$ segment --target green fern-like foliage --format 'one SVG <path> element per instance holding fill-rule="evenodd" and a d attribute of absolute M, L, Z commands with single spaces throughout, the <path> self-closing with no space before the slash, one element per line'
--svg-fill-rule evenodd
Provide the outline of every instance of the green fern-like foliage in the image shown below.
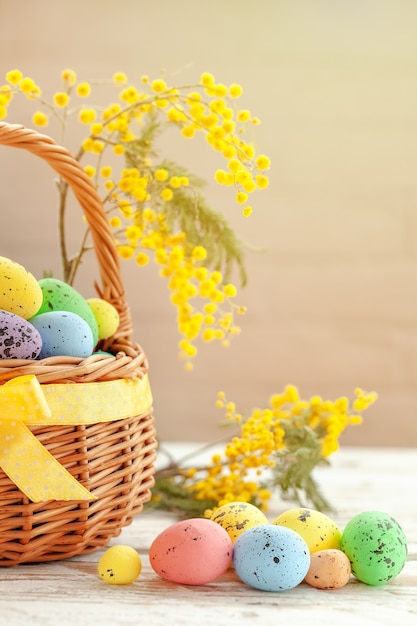
<path fill-rule="evenodd" d="M 171 202 L 158 204 L 158 209 L 165 214 L 167 224 L 172 231 L 179 230 L 185 233 L 188 242 L 193 246 L 201 245 L 207 250 L 206 266 L 221 272 L 225 283 L 229 281 L 234 271 L 238 272 L 241 285 L 245 286 L 247 282 L 247 275 L 244 264 L 244 244 L 238 237 L 223 215 L 209 207 L 201 191 L 206 182 L 171 160 L 164 160 L 152 167 L 152 170 L 163 168 L 172 176 L 187 177 L 189 181 L 189 186 L 177 189 Z M 146 162 L 151 158 L 154 162 L 158 155 L 155 144 L 159 135 L 163 130 L 163 125 L 158 122 L 156 113 L 148 115 L 141 131 L 141 136 L 125 144 L 126 150 L 126 166 L 140 170 L 146 169 Z"/>
<path fill-rule="evenodd" d="M 237 267 L 242 287 L 247 283 L 247 276 L 244 264 L 244 252 L 242 243 L 223 215 L 209 207 L 203 195 L 196 190 L 205 183 L 171 162 L 164 161 L 160 166 L 177 175 L 189 177 L 191 192 L 186 188 L 179 189 L 172 200 L 165 208 L 168 225 L 174 230 L 176 226 L 187 235 L 187 239 L 194 246 L 201 245 L 207 250 L 207 257 L 206 264 L 213 269 L 221 271 L 226 282 L 230 280 L 233 270 Z"/>

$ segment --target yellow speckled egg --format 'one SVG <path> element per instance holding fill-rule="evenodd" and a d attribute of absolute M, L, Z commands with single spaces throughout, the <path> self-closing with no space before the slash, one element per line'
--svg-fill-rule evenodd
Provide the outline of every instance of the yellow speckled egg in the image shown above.
<path fill-rule="evenodd" d="M 328 549 L 326 550 L 320 550 L 311 554 L 310 561 L 310 566 L 305 578 L 305 582 L 311 586 L 320 589 L 338 589 L 346 585 L 349 581 L 351 574 L 351 565 L 349 559 L 343 551 L 335 549 Z"/>
<path fill-rule="evenodd" d="M 17 315 L 24 319 L 28 320 L 36 314 L 42 303 L 42 292 L 40 287 L 36 278 L 21 265 L 5 257 L 0 257 L 0 309 Z"/>
<path fill-rule="evenodd" d="M 314 509 L 302 508 L 293 508 L 282 513 L 271 523 L 286 526 L 297 532 L 303 537 L 307 544 L 311 553 L 321 550 L 330 549 L 340 549 L 341 538 L 342 534 L 338 526 L 326 515 Z"/>
<path fill-rule="evenodd" d="M 233 543 L 245 531 L 250 528 L 268 523 L 268 520 L 263 512 L 258 508 L 250 503 L 238 501 L 234 501 L 225 504 L 216 509 L 209 519 L 219 524 L 225 529 Z"/>
<path fill-rule="evenodd" d="M 105 551 L 101 557 L 98 564 L 98 574 L 101 579 L 107 583 L 116 585 L 131 584 L 139 575 L 142 568 L 141 558 L 135 549 L 126 545 L 114 545 Z"/>
<path fill-rule="evenodd" d="M 89 298 L 87 302 L 96 320 L 98 328 L 98 335 L 99 339 L 106 339 L 112 336 L 117 331 L 120 320 L 118 311 L 112 304 L 103 299 L 97 298 Z"/>

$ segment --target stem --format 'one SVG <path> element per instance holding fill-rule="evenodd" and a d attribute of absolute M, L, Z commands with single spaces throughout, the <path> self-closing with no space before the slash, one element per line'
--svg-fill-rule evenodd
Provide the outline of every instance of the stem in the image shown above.
<path fill-rule="evenodd" d="M 58 185 L 59 195 L 59 214 L 58 218 L 59 226 L 59 240 L 61 255 L 61 261 L 63 277 L 63 281 L 71 285 L 73 284 L 77 270 L 83 254 L 86 250 L 85 243 L 89 230 L 87 229 L 82 241 L 79 252 L 74 259 L 69 259 L 66 241 L 66 235 L 65 218 L 66 206 L 69 184 L 60 177 L 57 184 Z M 81 147 L 74 159 L 79 162 L 84 152 L 83 148 Z"/>
<path fill-rule="evenodd" d="M 167 472 L 171 472 L 174 470 L 178 470 L 182 471 L 184 463 L 215 446 L 221 443 L 226 442 L 230 440 L 230 436 L 225 436 L 213 441 L 209 442 L 186 454 L 176 461 L 172 457 L 172 455 L 166 452 L 170 459 L 173 459 L 164 467 L 157 471 L 157 474 L 161 475 Z M 207 469 L 204 466 L 198 469 Z"/>
<path fill-rule="evenodd" d="M 78 268 L 81 262 L 83 256 L 86 251 L 90 249 L 89 247 L 85 245 L 87 240 L 90 229 L 86 227 L 86 230 L 83 236 L 81 244 L 79 251 L 77 255 L 71 259 L 69 268 L 69 272 L 67 281 L 69 285 L 73 285 Z"/>
<path fill-rule="evenodd" d="M 65 216 L 66 202 L 68 190 L 68 185 L 61 177 L 57 182 L 59 193 L 59 215 L 58 219 L 59 223 L 59 237 L 61 256 L 61 262 L 64 282 L 68 282 L 69 276 L 71 269 L 71 263 L 68 258 L 65 231 Z"/>

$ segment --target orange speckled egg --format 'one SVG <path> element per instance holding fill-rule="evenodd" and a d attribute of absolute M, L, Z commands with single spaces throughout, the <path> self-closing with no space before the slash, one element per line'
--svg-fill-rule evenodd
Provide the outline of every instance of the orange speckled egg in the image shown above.
<path fill-rule="evenodd" d="M 316 588 L 329 590 L 334 589 L 338 589 L 346 585 L 349 581 L 351 574 L 351 565 L 349 559 L 343 551 L 335 549 L 328 549 L 315 552 L 310 556 L 310 567 L 304 581 L 311 586 Z"/>
<path fill-rule="evenodd" d="M 231 562 L 233 550 L 231 539 L 225 530 L 219 525 L 209 519 L 201 518 L 193 518 L 175 523 L 167 528 L 158 535 L 152 543 L 149 552 L 149 560 L 152 568 L 163 579 L 174 583 L 186 585 L 203 585 L 214 580 L 227 570 Z"/>

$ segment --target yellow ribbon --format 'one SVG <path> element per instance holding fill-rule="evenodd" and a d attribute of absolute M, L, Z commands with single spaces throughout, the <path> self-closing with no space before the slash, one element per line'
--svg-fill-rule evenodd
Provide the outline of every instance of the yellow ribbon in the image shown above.
<path fill-rule="evenodd" d="M 51 500 L 95 500 L 96 498 L 69 473 L 38 440 L 28 426 L 68 425 L 83 425 L 114 421 L 142 414 L 152 407 L 152 397 L 148 377 L 133 380 L 127 379 L 94 383 L 40 384 L 35 376 L 29 375 L 14 378 L 0 387 L 0 466 L 4 472 L 32 502 L 41 502 Z"/>

